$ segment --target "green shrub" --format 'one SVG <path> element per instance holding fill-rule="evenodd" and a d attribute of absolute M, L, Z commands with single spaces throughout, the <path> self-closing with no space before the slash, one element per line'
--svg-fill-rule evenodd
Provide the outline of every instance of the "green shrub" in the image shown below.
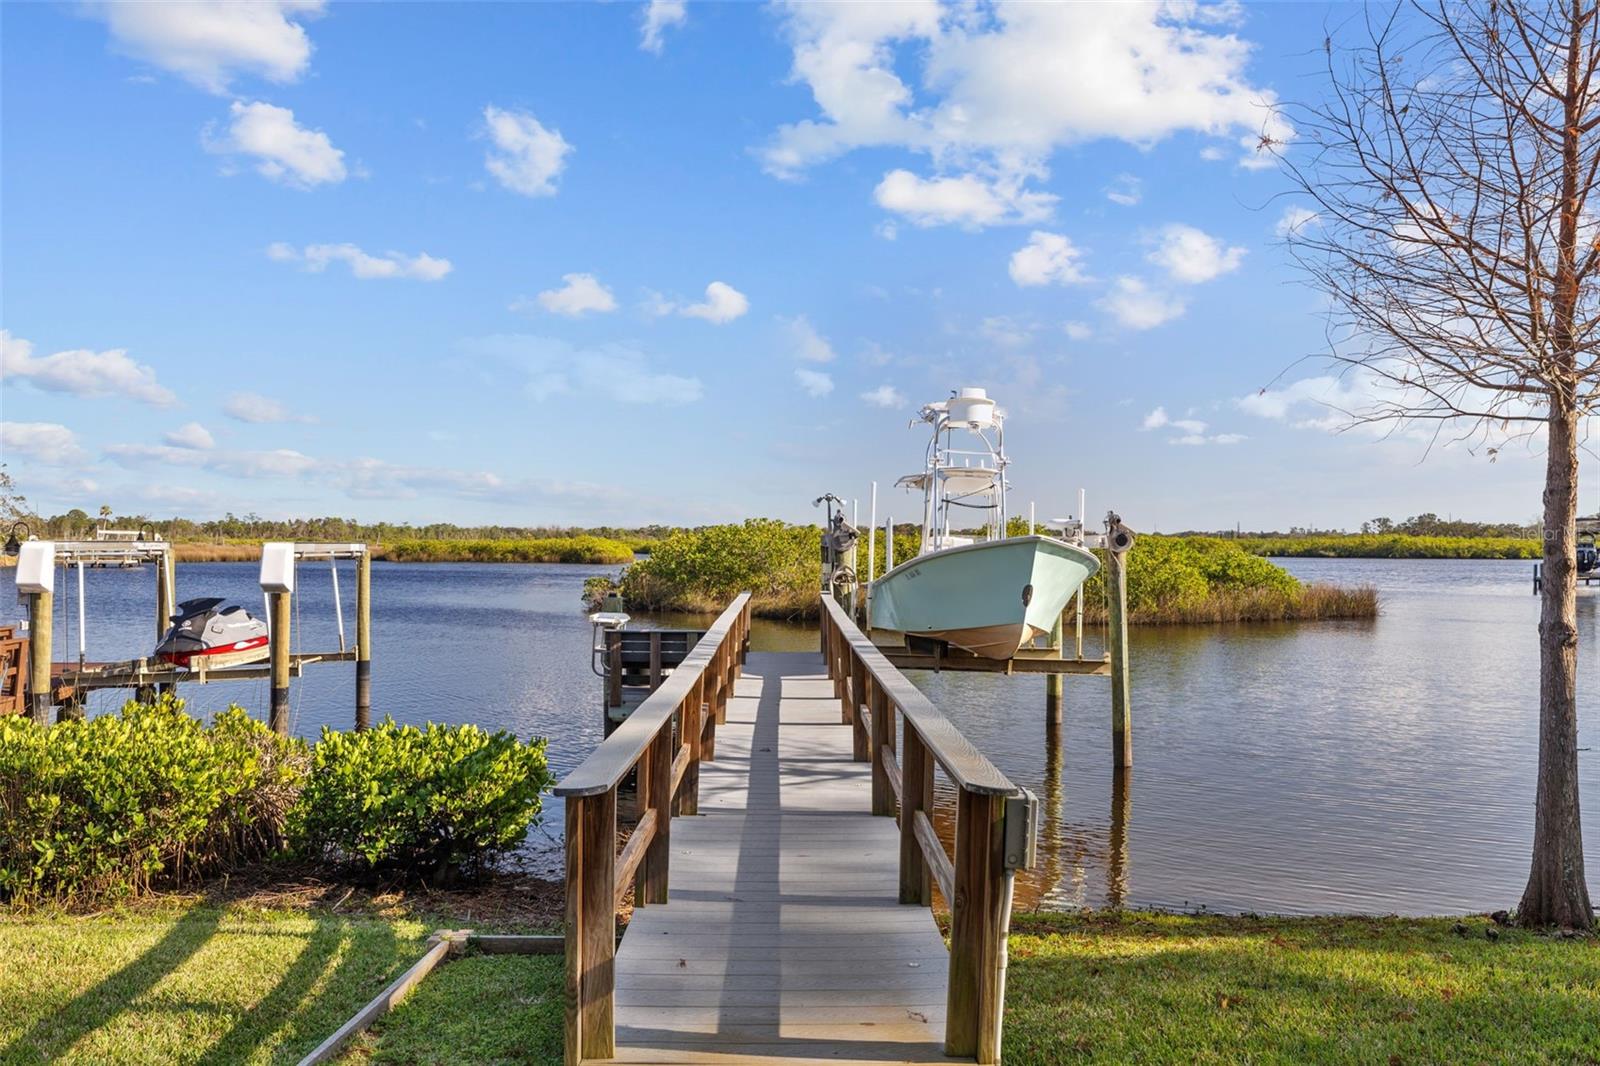
<path fill-rule="evenodd" d="M 650 556 L 625 568 L 618 583 L 628 606 L 648 610 L 717 611 L 741 591 L 751 591 L 753 610 L 766 615 L 799 616 L 815 612 L 820 586 L 820 527 L 791 525 L 775 519 L 750 519 L 742 523 L 677 531 L 655 544 Z"/>
<path fill-rule="evenodd" d="M 127 703 L 119 714 L 43 727 L 22 716 L 0 719 L 0 896 L 23 904 L 47 898 L 93 900 L 137 894 L 162 876 L 180 880 L 215 867 L 220 861 L 258 854 L 281 843 L 282 796 L 296 790 L 304 759 L 302 745 L 281 739 L 234 707 L 210 728 L 183 712 L 184 701 L 165 695 L 152 704 Z"/>
<path fill-rule="evenodd" d="M 489 733 L 474 725 L 402 726 L 387 718 L 369 731 L 341 733 L 325 727 L 312 752 L 311 773 L 292 817 L 292 833 L 304 852 L 320 859 L 357 864 L 367 869 L 396 868 L 412 871 L 439 884 L 463 872 L 475 873 L 487 859 L 516 846 L 540 814 L 542 793 L 551 785 L 544 739 L 524 745 L 508 732 Z"/>

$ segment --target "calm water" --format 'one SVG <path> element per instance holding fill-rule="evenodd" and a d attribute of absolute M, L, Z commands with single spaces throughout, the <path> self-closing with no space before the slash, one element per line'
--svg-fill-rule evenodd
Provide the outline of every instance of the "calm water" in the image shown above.
<path fill-rule="evenodd" d="M 1013 780 L 1038 792 L 1045 810 L 1040 867 L 1019 883 L 1018 908 L 1118 904 L 1295 913 L 1340 911 L 1423 913 L 1493 909 L 1514 904 L 1526 876 L 1536 759 L 1536 610 L 1527 562 L 1288 560 L 1283 564 L 1302 578 L 1378 585 L 1385 611 L 1376 622 L 1135 630 L 1133 670 L 1135 769 L 1124 778 L 1110 769 L 1108 681 L 1069 677 L 1062 727 L 1046 725 L 1043 678 L 914 674 L 913 678 Z M 577 601 L 583 579 L 610 567 L 379 564 L 374 571 L 374 710 L 405 722 L 466 721 L 551 738 L 551 763 L 559 774 L 579 762 L 601 738 L 598 680 L 589 669 L 590 628 Z M 153 639 L 153 571 L 88 571 L 89 660 L 147 655 Z M 1582 772 L 1591 883 L 1600 887 L 1600 760 L 1591 738 L 1600 726 L 1594 659 L 1599 592 L 1580 593 Z M 347 728 L 353 720 L 353 668 L 347 663 L 308 668 L 293 695 L 295 732 L 310 737 L 324 725 Z M 325 564 L 302 566 L 296 650 L 338 648 L 330 582 Z M 221 595 L 261 611 L 254 564 L 180 565 L 179 596 Z M 266 681 L 186 688 L 197 711 L 236 702 L 265 717 Z M 76 653 L 75 582 L 58 587 L 57 659 Z M 754 634 L 757 649 L 812 648 L 808 631 L 767 623 Z M 0 579 L 0 618 L 19 617 L 8 569 Z M 343 568 L 340 581 L 348 613 L 354 574 Z M 116 706 L 118 695 L 97 695 L 94 712 Z M 551 804 L 545 825 L 560 827 L 560 809 Z M 1089 627 L 1087 650 L 1097 652 L 1101 633 Z M 553 844 L 547 829 L 533 843 Z"/>

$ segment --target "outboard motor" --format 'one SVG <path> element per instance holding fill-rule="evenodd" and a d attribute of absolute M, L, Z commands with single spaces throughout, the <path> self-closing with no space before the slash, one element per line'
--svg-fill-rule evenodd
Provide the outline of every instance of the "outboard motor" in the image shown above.
<path fill-rule="evenodd" d="M 270 652 L 268 626 L 238 605 L 223 606 L 223 598 L 207 597 L 181 602 L 172 618 L 173 624 L 154 651 L 157 658 L 185 667 L 204 666 L 208 668 L 252 662 L 267 657 Z"/>

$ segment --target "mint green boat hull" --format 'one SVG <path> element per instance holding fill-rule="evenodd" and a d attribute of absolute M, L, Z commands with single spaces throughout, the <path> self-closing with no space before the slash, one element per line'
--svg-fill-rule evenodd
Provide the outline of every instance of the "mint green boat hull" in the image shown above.
<path fill-rule="evenodd" d="M 871 627 L 945 642 L 984 657 L 1009 660 L 1023 644 L 1050 630 L 1076 591 L 1099 567 L 1095 555 L 1086 549 L 1044 536 L 1024 536 L 957 547 L 915 557 L 898 566 L 873 583 L 868 607 Z"/>

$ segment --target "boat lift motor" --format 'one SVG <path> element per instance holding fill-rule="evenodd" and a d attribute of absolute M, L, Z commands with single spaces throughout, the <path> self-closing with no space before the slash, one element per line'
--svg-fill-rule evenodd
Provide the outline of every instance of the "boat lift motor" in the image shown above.
<path fill-rule="evenodd" d="M 857 582 L 855 566 L 855 551 L 859 536 L 858 530 L 845 519 L 843 500 L 830 493 L 814 500 L 814 507 L 827 503 L 828 521 L 821 538 L 822 587 L 841 599 L 848 598 L 853 592 Z"/>

